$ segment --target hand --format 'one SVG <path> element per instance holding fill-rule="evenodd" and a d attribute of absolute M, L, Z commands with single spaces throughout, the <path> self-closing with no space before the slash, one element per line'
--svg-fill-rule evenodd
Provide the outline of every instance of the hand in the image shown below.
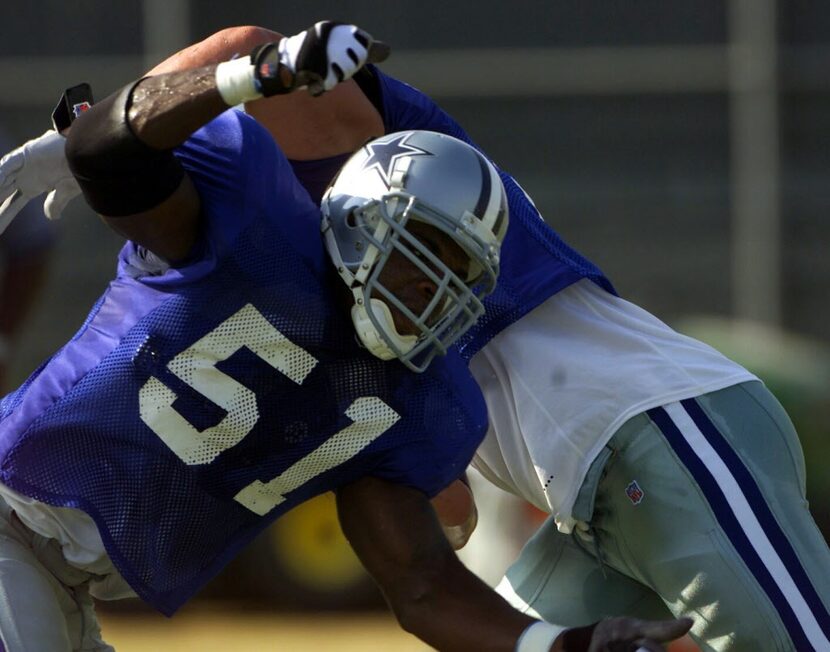
<path fill-rule="evenodd" d="M 262 95 L 267 96 L 289 92 L 297 88 L 306 87 L 311 95 L 316 96 L 335 87 L 338 83 L 350 78 L 369 60 L 373 42 L 372 36 L 355 26 L 329 21 L 321 21 L 301 33 L 255 49 L 250 56 Z M 374 49 L 373 60 L 380 61 L 388 54 L 388 49 Z"/>
<path fill-rule="evenodd" d="M 624 617 L 603 619 L 595 625 L 587 648 L 588 652 L 665 652 L 662 643 L 669 642 L 684 635 L 692 627 L 692 620 L 688 618 L 663 621 L 649 621 Z M 571 632 L 576 633 L 580 628 L 564 632 L 566 642 L 564 650 L 572 649 L 567 642 Z M 573 649 L 585 649 L 574 645 Z"/>
<path fill-rule="evenodd" d="M 456 480 L 434 497 L 431 502 L 447 539 L 454 550 L 459 550 L 465 546 L 477 525 L 477 510 L 473 494 L 465 479 Z"/>
<path fill-rule="evenodd" d="M 54 130 L 49 130 L 36 139 L 31 140 L 4 156 L 0 161 L 0 199 L 4 200 L 0 207 L 0 234 L 9 225 L 17 213 L 33 198 L 45 192 L 49 193 L 44 203 L 44 209 L 49 219 L 57 219 L 68 202 L 80 193 L 80 188 L 70 171 L 64 154 L 65 138 Z"/>

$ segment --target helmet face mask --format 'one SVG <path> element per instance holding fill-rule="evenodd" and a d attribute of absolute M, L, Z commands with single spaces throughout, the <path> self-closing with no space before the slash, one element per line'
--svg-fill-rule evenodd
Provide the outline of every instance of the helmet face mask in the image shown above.
<path fill-rule="evenodd" d="M 323 229 L 327 250 L 353 297 L 352 318 L 360 340 L 375 355 L 383 359 L 399 358 L 410 370 L 422 372 L 436 355 L 443 355 L 454 342 L 469 329 L 484 312 L 482 298 L 494 290 L 499 270 L 499 246 L 507 227 L 506 202 L 502 185 L 492 165 L 470 146 L 451 137 L 430 132 L 405 132 L 376 139 L 357 152 L 345 165 L 322 200 Z M 386 175 L 377 171 L 373 143 L 379 143 L 376 147 L 398 148 L 404 155 L 387 157 Z M 402 268 L 408 271 L 409 284 L 426 283 L 430 289 L 419 294 L 403 290 L 392 281 Z M 463 269 L 453 270 L 446 254 L 451 249 L 456 263 L 463 262 Z M 435 251 L 434 242 L 450 243 Z M 483 220 L 482 206 L 490 210 Z"/>

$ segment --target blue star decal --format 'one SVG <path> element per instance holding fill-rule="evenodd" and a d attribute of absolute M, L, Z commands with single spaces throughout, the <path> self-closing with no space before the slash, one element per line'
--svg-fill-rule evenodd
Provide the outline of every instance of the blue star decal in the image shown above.
<path fill-rule="evenodd" d="M 412 134 L 402 134 L 380 142 L 373 142 L 365 145 L 370 155 L 364 163 L 362 170 L 375 168 L 378 172 L 388 189 L 391 187 L 391 177 L 397 161 L 403 157 L 423 155 L 433 156 L 432 153 L 412 145 L 407 144 L 406 139 Z"/>

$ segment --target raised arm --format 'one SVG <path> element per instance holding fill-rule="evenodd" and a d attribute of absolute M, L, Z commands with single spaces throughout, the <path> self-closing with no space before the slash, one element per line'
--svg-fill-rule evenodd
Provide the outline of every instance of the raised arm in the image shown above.
<path fill-rule="evenodd" d="M 259 97 L 283 94 L 306 85 L 317 93 L 334 88 L 338 81 L 351 76 L 367 59 L 372 39 L 355 27 L 330 23 L 319 23 L 312 28 L 293 37 L 265 45 L 248 57 L 231 62 L 145 78 L 120 90 L 85 113 L 74 124 L 67 142 L 67 156 L 73 173 L 78 180 L 89 204 L 119 233 L 168 260 L 177 261 L 187 256 L 196 238 L 200 201 L 194 187 L 172 153 L 172 149 L 183 142 L 196 130 L 232 105 Z"/>
<path fill-rule="evenodd" d="M 246 110 L 270 132 L 288 158 L 296 160 L 314 160 L 354 151 L 369 139 L 384 134 L 384 126 L 380 114 L 353 81 L 347 80 L 322 97 L 314 98 L 302 92 L 245 102 Z M 50 219 L 57 219 L 68 202 L 80 193 L 77 183 L 67 167 L 64 152 L 65 139 L 53 129 L 2 157 L 0 161 L 0 234 L 8 226 L 20 209 L 36 196 L 48 192 L 43 208 Z M 155 76 L 215 65 L 227 61 L 236 55 L 249 53 L 253 47 L 281 39 L 280 33 L 258 27 L 240 26 L 225 29 L 171 56 L 148 73 Z M 125 221 L 116 228 L 127 235 L 132 231 Z"/>
<path fill-rule="evenodd" d="M 272 135 L 288 158 L 298 160 L 318 159 L 354 151 L 371 138 L 384 134 L 382 117 L 353 80 L 341 84 L 321 98 L 315 98 L 303 93 L 277 96 L 245 103 L 246 111 L 260 122 Z M 281 34 L 264 28 L 251 26 L 238 26 L 222 30 L 175 54 L 152 69 L 148 74 L 153 75 L 187 70 L 226 61 L 239 54 L 248 54 L 255 46 L 281 39 Z"/>

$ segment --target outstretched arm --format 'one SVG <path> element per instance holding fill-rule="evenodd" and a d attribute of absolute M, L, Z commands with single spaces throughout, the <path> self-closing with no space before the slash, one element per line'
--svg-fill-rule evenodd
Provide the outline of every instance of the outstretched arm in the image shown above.
<path fill-rule="evenodd" d="M 272 135 L 288 158 L 296 160 L 319 159 L 354 151 L 371 138 L 383 135 L 384 131 L 382 117 L 353 80 L 347 80 L 322 97 L 313 98 L 303 93 L 271 97 L 245 103 L 246 111 L 260 122 Z M 250 26 L 239 26 L 224 29 L 175 54 L 152 69 L 148 74 L 153 75 L 187 70 L 226 61 L 238 54 L 246 54 L 258 45 L 279 40 L 283 35 L 265 28 Z"/>
<path fill-rule="evenodd" d="M 260 122 L 272 135 L 288 158 L 296 160 L 313 160 L 353 152 L 368 140 L 384 134 L 383 120 L 377 110 L 353 81 L 347 80 L 322 97 L 314 98 L 302 92 L 245 102 L 246 111 Z M 49 193 L 43 206 L 50 219 L 58 218 L 66 204 L 81 192 L 67 166 L 64 154 L 65 137 L 53 130 L 49 130 L 41 136 L 26 143 L 0 159 L 0 234 L 24 205 L 41 193 Z M 240 26 L 225 29 L 171 56 L 147 74 L 155 76 L 215 65 L 251 51 L 253 47 L 282 39 L 279 33 L 259 27 Z"/>
<path fill-rule="evenodd" d="M 197 231 L 200 201 L 192 183 L 174 158 L 171 150 L 183 142 L 197 129 L 234 104 L 259 97 L 284 94 L 304 85 L 319 92 L 334 88 L 338 81 L 348 78 L 366 62 L 371 46 L 371 38 L 353 26 L 319 23 L 305 32 L 261 47 L 250 58 L 145 78 L 123 89 L 96 105 L 74 123 L 67 142 L 67 154 L 72 171 L 82 187 L 88 203 L 118 232 L 166 259 L 174 261 L 185 258 L 194 243 Z"/>

